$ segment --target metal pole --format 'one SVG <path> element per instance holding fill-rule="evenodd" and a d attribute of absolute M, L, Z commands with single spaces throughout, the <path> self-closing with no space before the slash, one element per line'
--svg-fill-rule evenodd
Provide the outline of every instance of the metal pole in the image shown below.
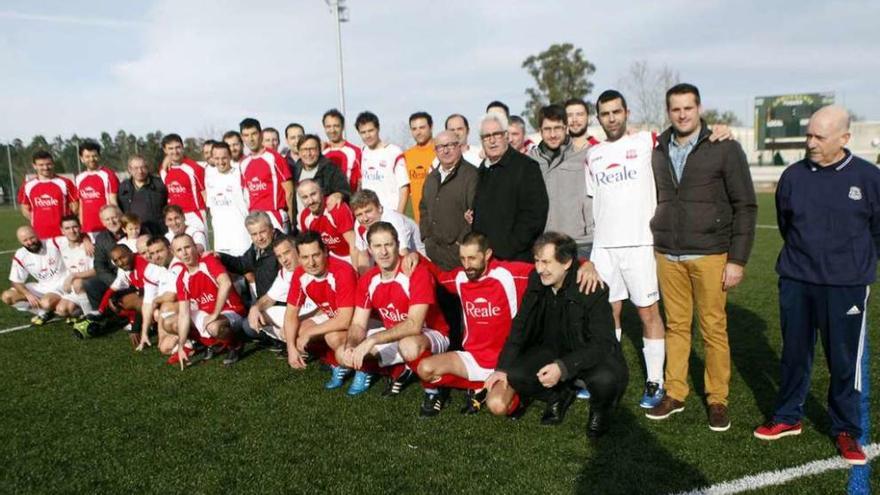
<path fill-rule="evenodd" d="M 77 170 L 78 170 L 77 174 L 81 173 L 81 169 L 80 150 L 79 143 L 77 140 L 76 145 L 76 154 Z"/>
<path fill-rule="evenodd" d="M 6 147 L 8 164 L 10 184 L 10 194 L 14 208 L 17 208 L 17 191 L 15 190 L 13 173 L 13 169 L 11 159 L 11 143 L 7 143 Z"/>
<path fill-rule="evenodd" d="M 341 32 L 340 9 L 339 0 L 335 1 L 334 15 L 336 24 L 337 44 L 338 74 L 340 110 L 344 116 L 345 114 L 345 104 L 344 85 L 343 62 L 342 47 Z"/>

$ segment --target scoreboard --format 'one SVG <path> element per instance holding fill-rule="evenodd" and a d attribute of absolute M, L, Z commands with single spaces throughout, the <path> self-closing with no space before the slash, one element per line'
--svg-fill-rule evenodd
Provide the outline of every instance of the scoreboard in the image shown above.
<path fill-rule="evenodd" d="M 810 115 L 822 107 L 834 103 L 834 93 L 804 93 L 797 94 L 757 97 L 755 101 L 755 124 L 756 150 L 769 150 L 802 148 L 806 140 L 806 131 Z"/>

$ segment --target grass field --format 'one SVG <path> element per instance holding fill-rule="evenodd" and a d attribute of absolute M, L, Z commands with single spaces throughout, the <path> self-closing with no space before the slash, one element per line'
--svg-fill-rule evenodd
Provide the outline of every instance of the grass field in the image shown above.
<path fill-rule="evenodd" d="M 812 392 L 807 401 L 804 434 L 769 444 L 752 438 L 752 428 L 771 412 L 777 387 L 780 343 L 774 264 L 781 242 L 775 229 L 759 228 L 745 283 L 730 294 L 728 310 L 733 366 L 730 401 L 733 426 L 727 433 L 710 432 L 701 395 L 689 396 L 684 412 L 664 422 L 647 421 L 637 404 L 643 379 L 640 330 L 633 311 L 626 312 L 624 346 L 632 378 L 611 432 L 597 443 L 587 444 L 584 433 L 588 405 L 576 402 L 562 427 L 546 428 L 537 423 L 543 407 L 532 407 L 525 419 L 516 423 L 483 413 L 475 417 L 460 417 L 461 394 L 437 419 L 421 420 L 416 415 L 422 392 L 413 386 L 391 402 L 380 397 L 381 384 L 359 399 L 321 389 L 326 376 L 315 367 L 296 373 L 268 352 L 253 352 L 230 370 L 213 361 L 184 371 L 166 366 L 155 350 L 134 354 L 122 333 L 79 342 L 62 323 L 0 335 L 0 493 L 73 492 L 110 493 L 395 493 L 667 493 L 689 490 L 770 470 L 781 469 L 837 455 L 827 435 L 830 427 L 824 404 L 828 379 L 823 356 L 817 356 Z M 847 470 L 836 470 L 756 493 L 842 493 L 846 488 Z M 877 297 L 869 307 L 873 363 L 872 424 L 876 431 L 880 409 Z M 23 221 L 9 209 L 0 211 L 0 250 L 15 249 L 14 227 Z M 690 368 L 695 388 L 702 391 L 702 351 L 698 337 Z M 0 329 L 26 324 L 25 316 L 5 307 L 0 308 Z M 759 225 L 775 224 L 771 195 L 760 195 Z M 0 273 L 8 274 L 10 254 L 0 255 Z M 880 492 L 876 460 L 872 488 Z"/>

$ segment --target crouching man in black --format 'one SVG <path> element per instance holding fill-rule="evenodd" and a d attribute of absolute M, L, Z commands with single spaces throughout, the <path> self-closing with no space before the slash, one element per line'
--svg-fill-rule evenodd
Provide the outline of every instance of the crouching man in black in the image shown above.
<path fill-rule="evenodd" d="M 608 430 L 609 416 L 624 392 L 628 381 L 628 369 L 615 335 L 611 309 L 606 288 L 601 288 L 589 294 L 581 293 L 576 282 L 577 268 L 577 244 L 570 236 L 548 231 L 537 238 L 533 249 L 535 266 L 496 368 L 484 383 L 488 391 L 487 403 L 492 413 L 498 415 L 521 416 L 524 406 L 534 399 L 545 401 L 547 405 L 541 424 L 554 425 L 561 423 L 576 394 L 576 385 L 585 385 L 591 393 L 587 437 L 596 438 Z"/>

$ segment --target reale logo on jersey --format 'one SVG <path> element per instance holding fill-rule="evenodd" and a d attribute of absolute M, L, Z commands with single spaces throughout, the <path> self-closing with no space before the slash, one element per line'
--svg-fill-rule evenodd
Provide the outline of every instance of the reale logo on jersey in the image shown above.
<path fill-rule="evenodd" d="M 596 175 L 597 183 L 604 185 L 611 185 L 624 182 L 631 180 L 636 180 L 638 175 L 637 170 L 615 163 L 610 165 L 603 171 L 598 172 Z"/>
<path fill-rule="evenodd" d="M 336 311 L 332 308 L 330 304 L 326 302 L 320 304 L 320 308 L 323 313 L 331 319 L 336 317 Z"/>
<path fill-rule="evenodd" d="M 476 319 L 498 317 L 501 313 L 501 308 L 493 304 L 485 298 L 478 297 L 473 301 L 465 301 L 465 311 L 468 316 Z"/>
<path fill-rule="evenodd" d="M 185 194 L 189 191 L 182 185 L 176 181 L 172 181 L 166 185 L 167 189 L 169 193 L 178 194 Z"/>
<path fill-rule="evenodd" d="M 55 198 L 47 194 L 43 194 L 38 196 L 33 199 L 34 204 L 39 207 L 46 208 L 56 207 L 59 206 L 59 201 Z"/>
<path fill-rule="evenodd" d="M 253 193 L 254 192 L 262 192 L 268 190 L 268 185 L 256 177 L 254 177 L 248 181 L 247 186 L 249 191 Z"/>
<path fill-rule="evenodd" d="M 334 246 L 343 242 L 343 239 L 339 237 L 331 235 L 325 232 L 321 232 L 321 238 L 324 244 L 329 247 Z"/>
<path fill-rule="evenodd" d="M 90 186 L 86 186 L 80 191 L 79 195 L 81 199 L 92 200 L 98 200 L 103 199 L 103 194 L 99 191 Z"/>
<path fill-rule="evenodd" d="M 405 321 L 408 315 L 399 311 L 393 304 L 388 304 L 388 306 L 384 308 L 378 308 L 378 311 L 383 318 L 384 319 L 393 321 L 399 323 Z"/>
<path fill-rule="evenodd" d="M 362 172 L 363 179 L 370 181 L 382 181 L 382 173 L 378 170 L 370 166 L 367 170 Z"/>
<path fill-rule="evenodd" d="M 203 305 L 207 304 L 214 303 L 216 299 L 214 295 L 210 293 L 204 293 L 202 294 L 195 299 L 199 303 L 197 304 Z"/>

